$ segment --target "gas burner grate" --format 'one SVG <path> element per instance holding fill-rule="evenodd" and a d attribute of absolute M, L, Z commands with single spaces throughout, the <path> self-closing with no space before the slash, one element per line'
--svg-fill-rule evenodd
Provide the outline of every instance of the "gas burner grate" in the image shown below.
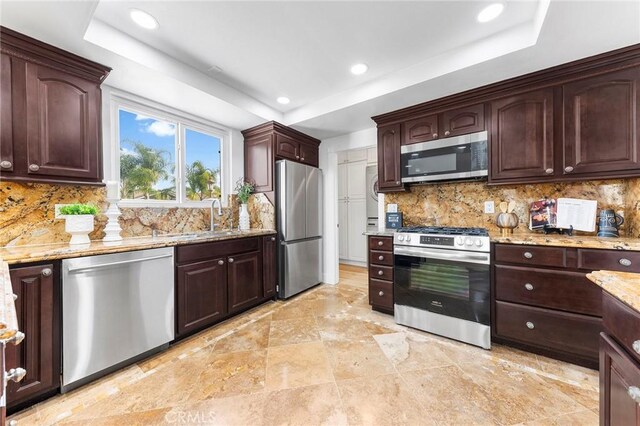
<path fill-rule="evenodd" d="M 454 235 L 477 236 L 488 236 L 488 231 L 484 228 L 462 227 L 450 227 L 428 226 L 425 227 L 417 226 L 407 227 L 399 228 L 397 232 L 410 233 L 445 235 Z"/>

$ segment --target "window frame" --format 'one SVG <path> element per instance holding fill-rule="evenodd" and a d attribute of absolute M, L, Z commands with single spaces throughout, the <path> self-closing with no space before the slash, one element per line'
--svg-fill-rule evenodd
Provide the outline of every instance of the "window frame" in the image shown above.
<path fill-rule="evenodd" d="M 175 142 L 175 160 L 176 200 L 128 199 L 120 199 L 117 204 L 122 207 L 143 207 L 167 208 L 171 207 L 192 208 L 202 208 L 210 205 L 211 201 L 202 201 L 190 200 L 186 198 L 186 130 L 188 129 L 213 136 L 220 139 L 220 179 L 221 201 L 223 206 L 227 207 L 228 191 L 228 167 L 225 156 L 231 139 L 231 130 L 205 119 L 144 99 L 129 94 L 117 93 L 110 90 L 109 97 L 110 126 L 105 126 L 105 139 L 111 141 L 108 155 L 109 163 L 105 162 L 105 181 L 116 181 L 120 184 L 120 142 L 119 111 L 124 110 L 130 113 L 147 115 L 154 119 L 175 123 L 176 127 Z"/>

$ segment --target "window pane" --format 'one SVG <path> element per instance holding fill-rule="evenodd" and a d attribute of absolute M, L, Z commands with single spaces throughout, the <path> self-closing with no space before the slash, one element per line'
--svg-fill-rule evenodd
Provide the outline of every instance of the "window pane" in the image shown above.
<path fill-rule="evenodd" d="M 119 109 L 120 167 L 120 186 L 122 199 L 138 199 L 171 200 L 176 200 L 175 167 L 176 125 L 141 114 L 134 113 Z"/>
<path fill-rule="evenodd" d="M 186 129 L 185 136 L 185 143 L 186 165 L 185 169 L 186 187 L 186 194 L 188 199 L 193 200 L 202 200 L 208 198 L 220 198 L 221 194 L 220 183 L 220 138 L 215 136 L 190 129 Z"/>

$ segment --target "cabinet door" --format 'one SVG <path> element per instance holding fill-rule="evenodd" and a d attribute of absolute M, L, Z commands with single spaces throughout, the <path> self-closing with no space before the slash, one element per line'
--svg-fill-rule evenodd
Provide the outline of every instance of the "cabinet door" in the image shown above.
<path fill-rule="evenodd" d="M 438 116 L 435 114 L 407 121 L 402 124 L 402 130 L 403 134 L 402 145 L 405 145 L 422 142 L 438 139 L 440 136 L 438 132 Z"/>
<path fill-rule="evenodd" d="M 367 262 L 367 246 L 365 233 L 367 220 L 366 213 L 366 200 L 355 200 L 349 199 L 348 208 L 348 253 L 347 258 L 350 260 L 363 262 Z"/>
<path fill-rule="evenodd" d="M 277 261 L 276 257 L 277 247 L 277 240 L 275 235 L 272 235 L 263 237 L 263 263 L 262 267 L 263 275 L 263 297 L 271 297 L 275 295 L 277 282 Z"/>
<path fill-rule="evenodd" d="M 7 386 L 7 400 L 9 406 L 14 406 L 60 387 L 60 331 L 59 286 L 53 263 L 41 265 L 12 269 L 10 273 L 13 291 L 17 298 L 15 303 L 19 329 L 25 334 L 25 338 L 19 345 L 7 344 L 6 349 L 6 369 L 21 367 L 26 370 L 26 376 L 18 383 L 10 381 Z"/>
<path fill-rule="evenodd" d="M 99 130 L 101 102 L 100 89 L 96 83 L 90 82 L 44 66 L 28 63 L 26 67 L 27 133 L 27 164 L 29 176 L 36 178 L 40 176 L 59 178 L 81 178 L 88 181 L 99 181 L 101 177 L 101 151 Z"/>
<path fill-rule="evenodd" d="M 349 163 L 346 165 L 347 169 L 347 195 L 349 199 L 364 199 L 366 196 L 366 161 L 362 160 L 354 163 Z"/>
<path fill-rule="evenodd" d="M 379 192 L 385 192 L 402 191 L 404 188 L 401 182 L 401 176 L 400 147 L 401 143 L 400 132 L 400 124 L 383 126 L 378 128 L 378 180 Z"/>
<path fill-rule="evenodd" d="M 640 366 L 632 360 L 624 350 L 610 337 L 602 333 L 600 339 L 600 413 L 601 425 L 609 426 L 640 425 L 640 406 L 638 400 L 634 400 L 633 394 L 638 395 L 640 394 Z M 639 395 L 634 398 L 640 399 Z"/>
<path fill-rule="evenodd" d="M 12 62 L 14 59 L 10 56 L 2 53 L 0 56 L 0 174 L 13 172 L 14 168 L 14 156 L 13 149 L 15 141 L 14 140 L 13 100 L 12 88 L 13 84 L 12 79 Z"/>
<path fill-rule="evenodd" d="M 218 321 L 227 314 L 227 267 L 224 257 L 207 261 L 195 263 L 177 267 L 177 292 L 176 296 L 177 306 L 177 335 L 181 336 L 210 325 Z"/>
<path fill-rule="evenodd" d="M 543 89 L 494 101 L 491 104 L 491 180 L 537 178 L 554 174 L 553 163 L 553 89 Z"/>
<path fill-rule="evenodd" d="M 300 143 L 286 136 L 277 133 L 275 134 L 276 152 L 276 156 L 286 159 L 297 161 L 300 159 Z"/>
<path fill-rule="evenodd" d="M 348 259 L 349 235 L 349 215 L 348 200 L 338 200 L 338 207 L 339 241 L 339 259 Z"/>
<path fill-rule="evenodd" d="M 254 192 L 269 192 L 274 190 L 273 175 L 273 164 L 274 160 L 273 151 L 272 135 L 266 135 L 246 140 L 245 141 L 245 160 L 245 179 L 255 184 Z"/>
<path fill-rule="evenodd" d="M 342 200 L 347 198 L 348 194 L 348 173 L 347 169 L 348 165 L 347 163 L 343 163 L 338 165 L 338 199 Z"/>
<path fill-rule="evenodd" d="M 484 104 L 479 104 L 453 110 L 446 111 L 440 115 L 441 123 L 440 127 L 443 137 L 450 137 L 477 132 L 485 130 Z"/>
<path fill-rule="evenodd" d="M 635 169 L 640 169 L 638 158 L 640 124 L 638 117 L 640 110 L 640 68 L 633 68 L 564 84 L 563 89 L 564 127 L 564 158 L 563 171 L 564 175 L 591 173 L 617 172 Z"/>
<path fill-rule="evenodd" d="M 305 164 L 315 167 L 318 167 L 319 163 L 319 157 L 318 148 L 319 147 L 300 143 L 300 161 Z"/>
<path fill-rule="evenodd" d="M 235 313 L 256 304 L 262 297 L 263 290 L 262 275 L 262 261 L 261 254 L 259 251 L 250 253 L 232 256 L 228 258 L 228 299 L 229 313 Z"/>

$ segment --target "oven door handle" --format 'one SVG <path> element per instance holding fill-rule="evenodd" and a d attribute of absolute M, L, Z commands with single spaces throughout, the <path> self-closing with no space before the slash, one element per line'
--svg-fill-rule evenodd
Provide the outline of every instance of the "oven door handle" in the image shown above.
<path fill-rule="evenodd" d="M 421 248 L 419 249 L 404 247 L 396 247 L 394 249 L 394 255 L 403 255 L 417 257 L 421 258 L 457 261 L 471 263 L 490 265 L 490 255 L 482 253 L 458 252 L 451 252 L 435 251 Z"/>

